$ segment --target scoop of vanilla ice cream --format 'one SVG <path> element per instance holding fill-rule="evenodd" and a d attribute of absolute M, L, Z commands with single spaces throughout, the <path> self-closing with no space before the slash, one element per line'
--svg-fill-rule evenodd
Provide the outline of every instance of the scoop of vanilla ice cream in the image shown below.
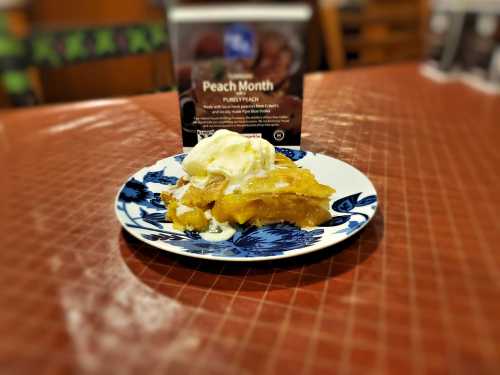
<path fill-rule="evenodd" d="M 182 165 L 184 170 L 191 176 L 191 181 L 196 184 L 202 184 L 212 175 L 223 175 L 227 177 L 231 183 L 236 183 L 244 179 L 246 176 L 269 170 L 274 165 L 275 153 L 274 147 L 267 141 L 261 138 L 248 138 L 243 136 L 238 133 L 223 129 L 215 132 L 211 137 L 201 140 L 190 152 L 184 160 Z"/>

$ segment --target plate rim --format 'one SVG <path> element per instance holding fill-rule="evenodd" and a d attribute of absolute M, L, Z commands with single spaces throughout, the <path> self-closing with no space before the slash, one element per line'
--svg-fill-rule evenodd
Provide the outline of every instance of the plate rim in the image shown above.
<path fill-rule="evenodd" d="M 141 168 L 128 177 L 118 190 L 115 197 L 114 204 L 114 209 L 115 215 L 123 229 L 128 233 L 141 242 L 158 250 L 188 257 L 212 261 L 227 262 L 256 262 L 269 261 L 295 257 L 307 254 L 333 246 L 346 240 L 352 237 L 368 225 L 375 216 L 378 210 L 379 203 L 377 190 L 370 179 L 356 167 L 344 161 L 325 154 L 304 150 L 300 150 L 315 155 L 320 155 L 337 161 L 354 170 L 363 176 L 370 185 L 377 200 L 372 204 L 375 206 L 372 214 L 362 224 L 347 235 L 332 242 L 325 244 L 324 243 L 314 244 L 305 248 L 294 249 L 279 255 L 248 257 L 234 256 L 236 257 L 228 257 L 191 253 L 187 251 L 181 251 L 176 247 L 169 244 L 165 244 L 168 249 L 163 248 L 156 246 L 154 242 L 141 237 L 141 236 L 126 225 L 121 219 L 117 209 L 120 194 L 128 181 L 144 169 L 148 169 L 161 162 L 168 159 L 172 159 L 177 156 L 187 154 L 183 152 L 171 155 L 157 160 L 150 165 Z M 311 231 L 322 227 L 311 227 Z"/>

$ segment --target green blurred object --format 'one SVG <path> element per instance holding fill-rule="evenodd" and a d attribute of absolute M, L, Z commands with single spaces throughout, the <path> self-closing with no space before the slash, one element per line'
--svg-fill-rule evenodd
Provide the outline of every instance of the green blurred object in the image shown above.
<path fill-rule="evenodd" d="M 6 34 L 0 35 L 0 58 L 5 57 L 16 57 L 24 55 L 25 51 L 23 43 L 13 38 Z"/>
<path fill-rule="evenodd" d="M 165 48 L 168 44 L 168 35 L 163 24 L 152 24 L 149 26 L 149 30 L 151 37 L 151 41 L 153 48 Z"/>
<path fill-rule="evenodd" d="M 7 18 L 4 12 L 0 12 L 0 33 L 6 32 L 7 28 L 7 27 L 8 21 L 7 23 Z"/>
<path fill-rule="evenodd" d="M 104 30 L 99 30 L 95 32 L 95 51 L 97 55 L 103 56 L 108 54 L 112 54 L 116 53 L 117 47 L 114 41 L 113 37 L 113 33 L 111 30 L 103 29 Z"/>
<path fill-rule="evenodd" d="M 132 28 L 127 31 L 129 49 L 131 53 L 142 53 L 140 52 L 146 53 L 150 52 L 152 48 L 149 42 L 145 31 L 137 28 Z"/>
<path fill-rule="evenodd" d="M 5 87 L 8 92 L 17 95 L 21 95 L 31 89 L 31 85 L 29 77 L 26 71 L 22 71 L 12 70 L 2 74 L 2 81 Z"/>
<path fill-rule="evenodd" d="M 62 58 L 53 47 L 54 43 L 54 38 L 49 35 L 40 34 L 34 37 L 32 41 L 32 51 L 31 62 L 35 65 L 44 65 L 48 64 L 54 67 L 62 65 Z"/>
<path fill-rule="evenodd" d="M 81 31 L 76 31 L 71 33 L 66 37 L 65 44 L 65 58 L 69 61 L 84 60 L 89 54 L 85 45 L 85 34 Z"/>

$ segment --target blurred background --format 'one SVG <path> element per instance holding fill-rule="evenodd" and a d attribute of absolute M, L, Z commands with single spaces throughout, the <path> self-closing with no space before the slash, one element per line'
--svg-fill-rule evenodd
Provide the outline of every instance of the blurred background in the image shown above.
<path fill-rule="evenodd" d="M 141 94 L 172 90 L 175 86 L 170 53 L 168 47 L 167 16 L 170 2 L 161 0 L 0 0 L 0 107 L 22 106 Z M 307 0 L 315 10 L 308 37 L 307 71 L 350 69 L 365 66 L 423 59 L 426 49 L 425 44 L 432 4 L 427 0 Z M 177 1 L 176 3 L 194 3 L 189 1 Z"/>

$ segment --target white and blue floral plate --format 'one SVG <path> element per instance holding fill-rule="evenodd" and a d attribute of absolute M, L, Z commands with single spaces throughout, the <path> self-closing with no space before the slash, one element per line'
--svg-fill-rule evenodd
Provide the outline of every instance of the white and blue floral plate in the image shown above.
<path fill-rule="evenodd" d="M 312 171 L 319 182 L 335 188 L 336 192 L 332 197 L 331 206 L 332 219 L 318 227 L 302 229 L 288 224 L 276 224 L 258 228 L 244 226 L 238 229 L 232 238 L 226 241 L 214 242 L 203 240 L 197 232 L 182 232 L 172 228 L 172 224 L 164 222 L 166 209 L 160 198 L 160 192 L 168 185 L 173 185 L 184 173 L 180 166 L 185 154 L 181 154 L 158 161 L 153 165 L 142 169 L 129 178 L 117 195 L 115 207 L 117 216 L 124 229 L 138 239 L 154 247 L 174 253 L 199 258 L 228 261 L 259 261 L 291 257 L 315 251 L 343 241 L 353 235 L 365 226 L 374 215 L 377 207 L 377 195 L 374 187 L 368 178 L 355 168 L 346 163 L 328 156 L 304 151 L 281 148 L 276 148 L 277 152 L 281 152 L 292 159 L 299 165 Z"/>

